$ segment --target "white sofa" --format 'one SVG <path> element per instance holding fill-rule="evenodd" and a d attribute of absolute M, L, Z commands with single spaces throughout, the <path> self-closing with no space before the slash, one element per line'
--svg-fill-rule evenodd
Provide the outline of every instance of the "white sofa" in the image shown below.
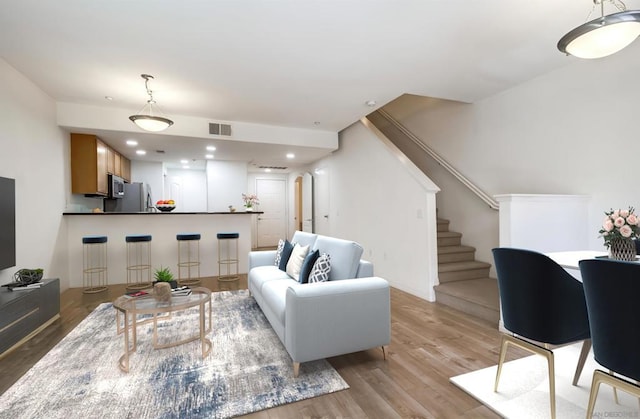
<path fill-rule="evenodd" d="M 290 242 L 310 247 L 310 251 L 318 250 L 331 256 L 331 271 L 327 282 L 301 284 L 274 265 L 276 251 L 254 251 L 249 254 L 248 288 L 293 360 L 294 377 L 298 375 L 300 363 L 382 346 L 384 357 L 384 346 L 390 344 L 390 302 L 389 285 L 386 280 L 373 276 L 373 264 L 360 259 L 363 249 L 357 242 L 297 231 Z"/>

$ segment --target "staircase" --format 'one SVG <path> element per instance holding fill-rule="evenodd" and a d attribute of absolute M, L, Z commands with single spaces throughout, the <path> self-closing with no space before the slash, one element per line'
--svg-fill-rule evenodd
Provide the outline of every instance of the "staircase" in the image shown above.
<path fill-rule="evenodd" d="M 443 304 L 476 317 L 486 320 L 497 325 L 499 321 L 499 298 L 496 278 L 489 278 L 490 264 L 475 260 L 475 248 L 461 244 L 462 234 L 449 231 L 449 221 L 438 218 L 437 222 L 438 268 L 440 284 L 434 287 L 437 303 Z"/>

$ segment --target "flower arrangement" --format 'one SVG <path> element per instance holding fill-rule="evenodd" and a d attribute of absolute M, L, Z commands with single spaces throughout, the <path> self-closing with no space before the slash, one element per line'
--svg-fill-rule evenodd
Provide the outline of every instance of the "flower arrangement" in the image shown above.
<path fill-rule="evenodd" d="M 244 202 L 244 206 L 247 208 L 253 208 L 254 206 L 259 204 L 259 200 L 257 196 L 254 194 L 246 194 L 242 193 L 242 198 Z"/>
<path fill-rule="evenodd" d="M 604 243 L 606 248 L 610 248 L 612 240 L 621 239 L 633 239 L 640 236 L 640 228 L 639 224 L 640 220 L 634 213 L 634 208 L 630 206 L 628 210 L 611 210 L 605 213 L 606 216 L 603 221 L 602 228 L 599 230 L 600 236 L 604 238 Z"/>

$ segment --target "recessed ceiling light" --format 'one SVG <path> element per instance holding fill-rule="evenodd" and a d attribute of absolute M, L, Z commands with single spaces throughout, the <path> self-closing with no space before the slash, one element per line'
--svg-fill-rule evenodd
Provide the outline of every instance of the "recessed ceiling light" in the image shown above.
<path fill-rule="evenodd" d="M 113 100 L 113 97 L 107 95 L 107 96 L 104 97 L 106 100 L 111 101 Z"/>
<path fill-rule="evenodd" d="M 376 106 L 377 102 L 374 100 L 370 100 L 364 103 L 369 107 L 373 107 Z"/>
<path fill-rule="evenodd" d="M 144 150 L 136 150 L 136 154 L 141 155 L 146 155 L 146 151 Z"/>
<path fill-rule="evenodd" d="M 184 159 L 183 159 L 179 162 L 184 165 L 188 164 L 188 160 Z"/>
<path fill-rule="evenodd" d="M 205 155 L 205 158 L 209 159 L 213 159 L 214 157 L 214 155 L 212 154 L 209 154 Z"/>
<path fill-rule="evenodd" d="M 135 140 L 128 140 L 127 139 L 126 144 L 129 146 L 133 147 L 138 145 L 138 142 Z"/>
<path fill-rule="evenodd" d="M 265 171 L 266 172 L 268 173 L 272 171 L 272 169 L 268 168 L 266 168 Z"/>
<path fill-rule="evenodd" d="M 292 159 L 295 158 L 295 154 L 293 153 L 287 153 L 286 156 L 288 159 Z"/>
<path fill-rule="evenodd" d="M 205 148 L 209 151 L 215 151 L 216 149 L 216 147 L 214 146 L 208 146 Z"/>

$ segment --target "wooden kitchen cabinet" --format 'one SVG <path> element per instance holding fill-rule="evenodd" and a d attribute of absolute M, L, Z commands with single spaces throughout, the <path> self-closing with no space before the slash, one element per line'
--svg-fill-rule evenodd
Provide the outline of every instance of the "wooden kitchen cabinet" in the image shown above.
<path fill-rule="evenodd" d="M 121 156 L 121 176 L 126 182 L 130 183 L 131 181 L 131 161 L 127 158 L 123 156 Z"/>
<path fill-rule="evenodd" d="M 109 147 L 96 136 L 87 134 L 79 134 L 71 133 L 71 171 L 72 193 L 92 195 L 108 196 L 108 153 Z"/>

